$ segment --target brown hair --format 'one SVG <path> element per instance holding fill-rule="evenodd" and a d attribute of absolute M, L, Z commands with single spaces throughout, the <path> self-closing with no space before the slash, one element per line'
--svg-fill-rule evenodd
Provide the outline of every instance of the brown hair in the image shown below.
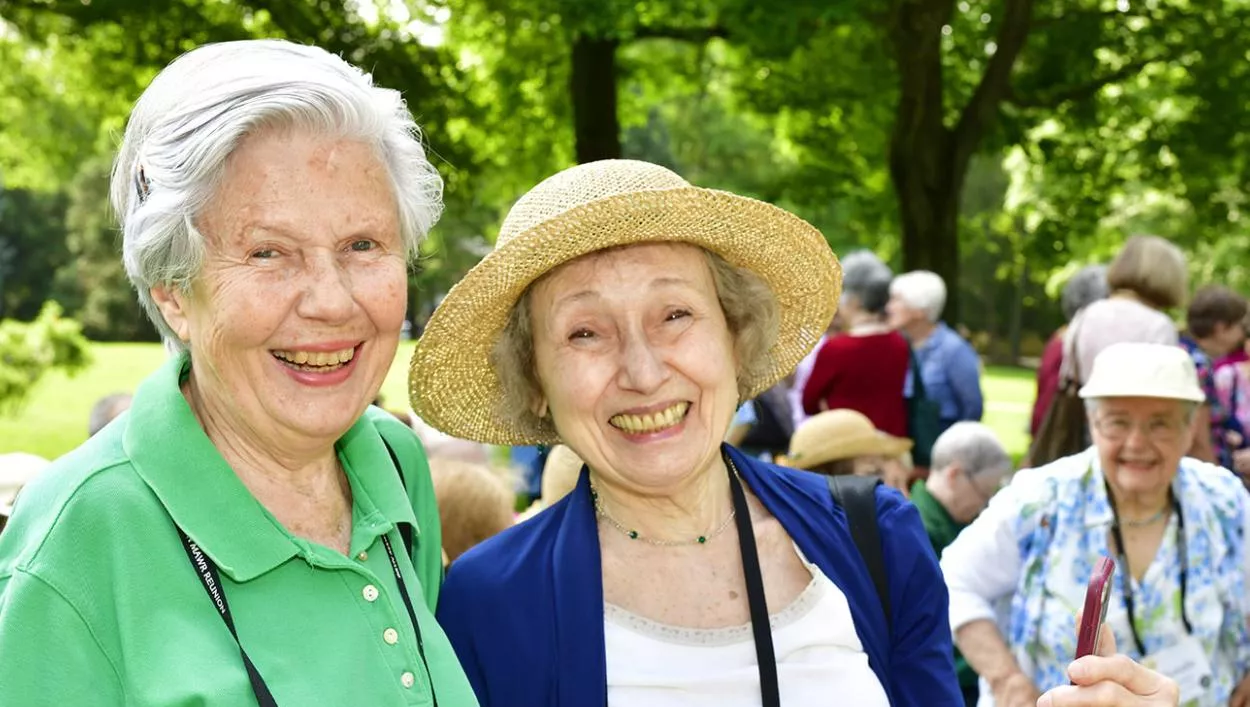
<path fill-rule="evenodd" d="M 701 248 L 708 260 L 719 301 L 734 342 L 739 364 L 740 397 L 746 398 L 740 382 L 745 379 L 758 379 L 772 367 L 771 348 L 777 340 L 780 323 L 780 307 L 771 289 L 764 280 L 749 270 L 732 265 L 716 254 Z M 542 394 L 535 364 L 529 294 L 541 279 L 530 285 L 514 305 L 507 322 L 491 353 L 490 361 L 499 378 L 502 391 L 501 412 L 533 437 L 554 439 L 556 434 L 551 420 L 537 417 L 532 408 Z M 593 255 L 631 246 L 619 246 L 588 254 Z"/>
<path fill-rule="evenodd" d="M 1163 238 L 1151 235 L 1135 235 L 1128 240 L 1107 269 L 1107 281 L 1111 291 L 1126 290 L 1135 294 L 1146 304 L 1160 310 L 1178 307 L 1184 302 L 1188 287 L 1187 263 L 1184 253 L 1175 245 Z"/>
<path fill-rule="evenodd" d="M 430 458 L 429 463 L 442 526 L 442 543 L 449 560 L 453 562 L 470 548 L 511 526 L 514 521 L 513 509 L 514 494 L 500 474 L 485 466 L 452 459 Z"/>
<path fill-rule="evenodd" d="M 1247 316 L 1247 301 L 1243 296 L 1229 288 L 1219 285 L 1209 285 L 1201 288 L 1195 293 L 1189 305 L 1187 315 L 1187 328 L 1192 335 L 1198 338 L 1205 338 L 1213 335 L 1217 324 L 1231 325 L 1239 323 Z"/>

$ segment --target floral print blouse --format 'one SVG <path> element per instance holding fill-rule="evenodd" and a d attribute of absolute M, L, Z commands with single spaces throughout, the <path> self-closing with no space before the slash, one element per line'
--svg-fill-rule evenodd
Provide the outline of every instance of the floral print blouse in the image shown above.
<path fill-rule="evenodd" d="M 992 501 L 989 508 L 943 553 L 942 566 L 950 592 L 953 629 L 982 618 L 995 619 L 1021 667 L 1042 691 L 1067 683 L 1066 670 L 1076 651 L 1076 613 L 1082 609 L 1086 585 L 1098 558 L 1114 555 L 1108 539 L 1113 516 L 1096 452 L 1092 449 L 1040 468 L 1022 471 Z M 1197 638 L 1209 656 L 1213 670 L 1211 690 L 1195 706 L 1223 707 L 1250 665 L 1250 633 L 1247 629 L 1247 560 L 1245 537 L 1250 497 L 1236 476 L 1219 467 L 1188 458 L 1182 461 L 1172 486 L 1183 515 L 1187 555 L 1185 613 Z M 1157 555 L 1140 582 L 1125 576 L 1122 567 L 1116 571 L 1107 618 L 1121 652 L 1140 660 L 1128 623 L 1124 587 L 1131 580 L 1137 630 L 1148 654 L 1162 650 L 1186 635 L 1180 610 L 1180 560 L 1177 517 L 1173 513 Z M 980 705 L 993 704 L 984 695 Z"/>

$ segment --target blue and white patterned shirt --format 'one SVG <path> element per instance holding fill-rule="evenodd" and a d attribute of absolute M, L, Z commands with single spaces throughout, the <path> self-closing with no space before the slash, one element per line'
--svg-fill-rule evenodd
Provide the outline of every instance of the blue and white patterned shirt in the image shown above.
<path fill-rule="evenodd" d="M 941 564 L 950 592 L 950 614 L 953 630 L 979 619 L 996 620 L 1023 671 L 1044 691 L 1067 683 L 1066 669 L 1076 653 L 1076 613 L 1082 609 L 1087 582 L 1099 557 L 1112 555 L 1108 537 L 1113 518 L 1096 452 L 1092 449 L 1040 468 L 1022 471 L 991 502 L 987 510 L 944 551 Z M 1172 484 L 1183 514 L 1187 555 L 1185 613 L 1212 663 L 1213 685 L 1198 707 L 1223 707 L 1250 665 L 1250 633 L 1247 629 L 1247 587 L 1248 559 L 1245 541 L 1250 497 L 1236 476 L 1219 467 L 1185 457 Z M 1174 644 L 1186 634 L 1180 613 L 1180 565 L 1177 517 L 1173 515 L 1157 555 L 1139 583 L 1116 572 L 1107 618 L 1121 652 L 1139 660 L 1125 609 L 1124 581 L 1132 581 L 1137 629 L 1148 654 Z M 982 707 L 993 704 L 983 681 Z"/>

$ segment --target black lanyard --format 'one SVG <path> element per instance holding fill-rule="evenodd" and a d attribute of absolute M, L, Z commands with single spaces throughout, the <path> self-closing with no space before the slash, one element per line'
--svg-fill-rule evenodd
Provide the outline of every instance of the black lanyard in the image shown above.
<path fill-rule="evenodd" d="M 1107 499 L 1113 514 L 1112 534 L 1115 546 L 1117 561 L 1122 565 L 1123 579 L 1123 595 L 1129 626 L 1139 655 L 1143 657 L 1147 655 L 1135 621 L 1135 603 L 1132 586 L 1133 579 L 1125 551 L 1125 546 L 1120 528 L 1118 513 L 1110 489 L 1107 489 Z M 1170 494 L 1172 508 L 1177 517 L 1177 548 L 1179 564 L 1180 608 L 1183 626 L 1188 634 L 1192 634 L 1192 627 L 1185 610 L 1185 604 L 1187 593 L 1187 545 L 1184 530 L 1184 518 L 1181 507 L 1174 493 Z"/>
<path fill-rule="evenodd" d="M 215 563 L 179 528 L 179 534 L 190 561 L 205 589 L 237 644 L 259 707 L 276 707 L 276 702 L 259 672 L 241 645 L 225 595 Z M 412 623 L 417 641 L 419 655 L 429 681 L 434 707 L 438 705 L 433 683 L 433 678 L 426 661 L 421 630 L 399 566 L 388 537 L 384 534 L 381 538 L 393 569 L 397 585 Z"/>
<path fill-rule="evenodd" d="M 742 558 L 759 674 L 762 703 L 763 707 L 780 707 L 779 687 L 775 654 L 771 634 L 771 630 L 758 554 L 748 504 L 733 460 L 726 454 L 724 458 L 729 472 L 736 527 Z"/>

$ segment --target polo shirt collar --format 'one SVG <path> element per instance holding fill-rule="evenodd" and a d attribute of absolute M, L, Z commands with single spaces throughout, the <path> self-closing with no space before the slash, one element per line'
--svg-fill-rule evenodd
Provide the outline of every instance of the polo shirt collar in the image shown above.
<path fill-rule="evenodd" d="M 176 525 L 211 558 L 219 570 L 238 582 L 249 581 L 279 566 L 301 552 L 291 535 L 250 493 L 207 436 L 179 387 L 192 365 L 186 352 L 172 358 L 136 389 L 123 435 L 123 446 L 141 479 L 152 489 Z M 353 523 L 366 523 L 381 534 L 398 522 L 408 522 L 416 528 L 415 517 L 382 440 L 371 423 L 362 416 L 336 445 L 353 489 Z"/>
<path fill-rule="evenodd" d="M 953 541 L 964 526 L 956 521 L 950 514 L 949 510 L 935 497 L 928 490 L 924 480 L 919 480 L 911 487 L 911 500 L 918 510 L 927 529 L 931 529 L 930 535 L 937 535 L 947 542 Z"/>

